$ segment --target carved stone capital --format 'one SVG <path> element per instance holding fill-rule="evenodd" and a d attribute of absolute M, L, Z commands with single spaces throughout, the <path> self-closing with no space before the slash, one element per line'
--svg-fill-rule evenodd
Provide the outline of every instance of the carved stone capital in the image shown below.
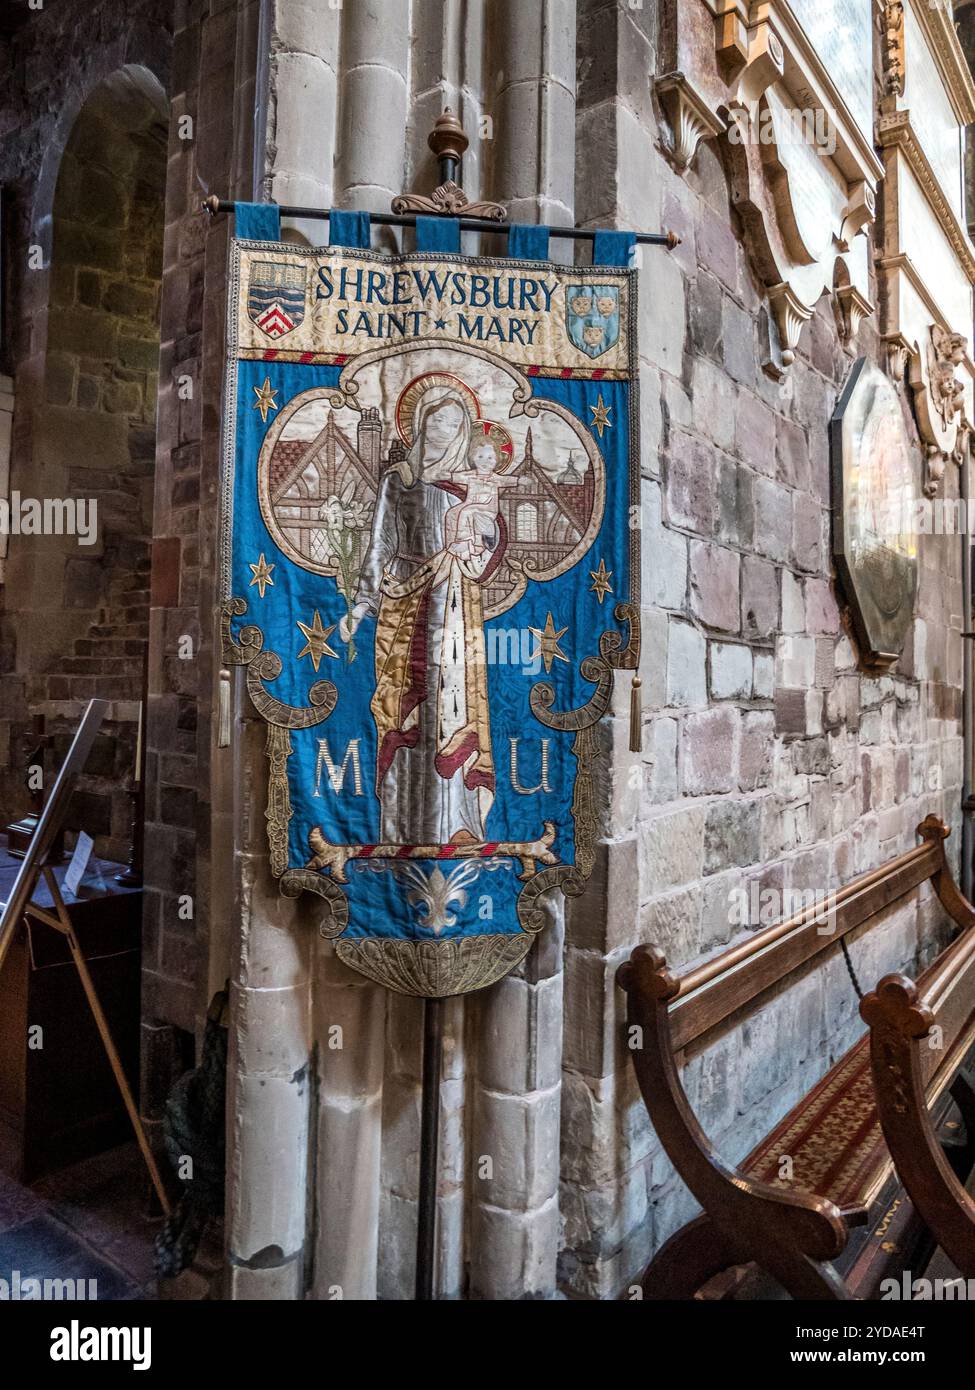
<path fill-rule="evenodd" d="M 707 104 L 684 73 L 677 71 L 663 75 L 655 81 L 655 89 L 670 123 L 672 143 L 665 151 L 676 169 L 682 173 L 691 165 L 701 140 L 715 138 L 726 130 L 726 123 L 711 111 Z"/>

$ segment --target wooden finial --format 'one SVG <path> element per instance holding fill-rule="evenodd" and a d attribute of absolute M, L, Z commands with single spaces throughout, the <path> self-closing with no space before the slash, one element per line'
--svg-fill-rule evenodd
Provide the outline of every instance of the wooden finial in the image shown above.
<path fill-rule="evenodd" d="M 440 183 L 430 196 L 409 191 L 392 199 L 392 212 L 397 215 L 420 214 L 476 218 L 501 222 L 506 214 L 503 206 L 494 202 L 470 202 L 458 182 L 461 160 L 469 145 L 469 140 L 457 116 L 447 107 L 437 119 L 428 137 L 428 144 L 438 160 Z"/>
<path fill-rule="evenodd" d="M 437 119 L 428 137 L 428 145 L 439 161 L 449 160 L 458 166 L 469 145 L 469 141 L 459 120 L 448 106 Z"/>

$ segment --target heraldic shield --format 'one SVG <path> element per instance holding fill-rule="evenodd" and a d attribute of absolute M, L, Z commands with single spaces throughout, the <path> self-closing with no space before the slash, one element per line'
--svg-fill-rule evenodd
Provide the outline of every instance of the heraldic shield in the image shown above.
<path fill-rule="evenodd" d="M 599 357 L 618 343 L 620 331 L 620 286 L 613 284 L 573 284 L 566 287 L 566 321 L 568 336 L 574 346 L 591 358 Z"/>
<path fill-rule="evenodd" d="M 270 339 L 278 339 L 291 332 L 303 322 L 305 310 L 305 276 L 300 267 L 263 260 L 257 260 L 252 263 L 248 280 L 247 311 L 252 322 Z"/>
<path fill-rule="evenodd" d="M 581 894 L 593 868 L 600 830 L 594 782 L 599 720 L 609 708 L 616 672 L 639 662 L 638 535 L 628 524 L 640 494 L 635 399 L 635 270 L 419 253 L 387 257 L 368 251 L 238 241 L 232 249 L 222 565 L 224 661 L 245 666 L 248 696 L 267 724 L 267 817 L 271 869 L 285 895 L 316 894 L 322 908 L 319 928 L 345 963 L 396 991 L 437 997 L 484 988 L 517 967 L 550 917 L 549 894 Z"/>

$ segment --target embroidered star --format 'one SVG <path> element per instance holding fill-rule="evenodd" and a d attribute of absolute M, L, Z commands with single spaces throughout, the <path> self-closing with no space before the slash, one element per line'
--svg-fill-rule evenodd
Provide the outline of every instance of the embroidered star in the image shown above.
<path fill-rule="evenodd" d="M 600 393 L 597 398 L 597 404 L 589 407 L 593 416 L 591 424 L 601 439 L 605 428 L 612 428 L 612 422 L 609 417 L 612 407 L 606 406 Z"/>
<path fill-rule="evenodd" d="M 533 660 L 540 655 L 545 668 L 546 674 L 550 672 L 554 660 L 559 659 L 568 663 L 569 659 L 558 646 L 559 639 L 568 631 L 566 626 L 556 632 L 552 613 L 548 612 L 545 625 L 542 630 L 529 626 L 529 631 L 537 639 L 538 645 L 535 651 L 531 653 L 529 660 Z"/>
<path fill-rule="evenodd" d="M 298 660 L 307 654 L 311 656 L 314 668 L 317 673 L 322 656 L 326 655 L 337 658 L 338 654 L 328 644 L 327 639 L 335 629 L 335 624 L 323 628 L 319 611 L 315 609 L 313 622 L 310 626 L 298 620 L 297 625 L 307 640 L 306 644 L 298 654 Z"/>
<path fill-rule="evenodd" d="M 591 591 L 596 593 L 598 601 L 601 605 L 606 594 L 614 592 L 609 581 L 613 572 L 606 569 L 604 560 L 601 557 L 597 571 L 589 571 L 594 582 L 591 586 Z"/>
<path fill-rule="evenodd" d="M 276 391 L 270 387 L 270 379 L 266 376 L 261 387 L 253 386 L 253 390 L 257 398 L 252 408 L 258 409 L 261 413 L 262 423 L 266 423 L 270 411 L 276 411 L 278 407 L 276 401 Z"/>
<path fill-rule="evenodd" d="M 444 330 L 448 327 L 444 319 L 436 319 L 434 325 L 435 329 Z"/>
<path fill-rule="evenodd" d="M 252 572 L 253 576 L 248 587 L 258 585 L 260 597 L 264 598 L 267 585 L 274 587 L 274 582 L 270 577 L 275 565 L 267 564 L 264 553 L 262 552 L 257 563 L 248 563 Z"/>

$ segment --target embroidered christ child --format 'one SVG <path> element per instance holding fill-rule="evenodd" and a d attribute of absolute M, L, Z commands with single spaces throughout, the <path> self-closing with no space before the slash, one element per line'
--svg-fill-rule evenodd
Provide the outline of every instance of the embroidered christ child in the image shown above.
<path fill-rule="evenodd" d="M 445 548 L 463 559 L 478 557 L 485 551 L 485 537 L 490 541 L 495 532 L 500 490 L 517 485 L 518 479 L 502 475 L 497 471 L 504 459 L 500 442 L 489 435 L 476 440 L 468 452 L 470 469 L 452 474 L 450 480 L 466 486 L 466 499 L 449 507 L 444 518 Z"/>

